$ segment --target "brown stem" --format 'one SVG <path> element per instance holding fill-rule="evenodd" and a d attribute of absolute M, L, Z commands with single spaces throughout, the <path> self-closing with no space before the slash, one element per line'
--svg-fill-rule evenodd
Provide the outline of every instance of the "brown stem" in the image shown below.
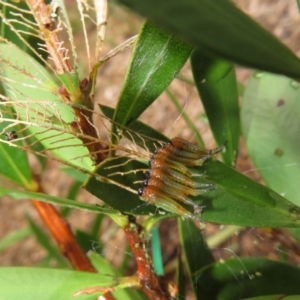
<path fill-rule="evenodd" d="M 67 222 L 54 207 L 54 206 L 48 203 L 32 200 L 32 203 L 36 209 L 56 241 L 59 247 L 61 252 L 70 262 L 75 269 L 84 271 L 93 272 L 98 272 L 91 263 L 88 258 L 79 245 L 76 240 Z"/>
<path fill-rule="evenodd" d="M 129 224 L 124 227 L 124 231 L 132 251 L 136 260 L 137 266 L 137 271 L 140 284 L 142 289 L 150 300 L 166 299 L 170 299 L 172 298 L 168 291 L 164 287 L 161 283 L 159 277 L 157 277 L 154 271 L 149 257 L 148 257 L 145 245 L 145 241 L 143 237 L 143 231 L 141 226 L 130 216 Z"/>
<path fill-rule="evenodd" d="M 40 32 L 43 36 L 46 43 L 47 48 L 51 58 L 53 59 L 57 73 L 74 72 L 74 70 L 69 60 L 66 56 L 67 50 L 62 46 L 63 44 L 59 37 L 55 22 L 51 18 L 50 13 L 51 15 L 51 5 L 48 6 L 43 0 L 26 0 L 31 10 L 40 29 Z"/>

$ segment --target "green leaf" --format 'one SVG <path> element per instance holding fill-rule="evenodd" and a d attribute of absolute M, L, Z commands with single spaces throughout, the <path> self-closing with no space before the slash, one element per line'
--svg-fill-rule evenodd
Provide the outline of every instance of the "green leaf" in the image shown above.
<path fill-rule="evenodd" d="M 41 47 L 37 47 L 38 44 L 45 44 L 41 39 L 37 37 L 36 30 L 38 30 L 38 26 L 32 14 L 29 9 L 28 5 L 23 1 L 17 1 L 9 0 L 7 1 L 1 1 L 0 22 L 0 33 L 1 37 L 15 44 L 18 48 L 27 53 L 32 57 L 33 57 L 41 63 L 43 63 L 41 57 L 45 60 L 48 55 Z M 26 26 L 30 22 L 30 26 Z M 36 24 L 36 26 L 32 26 L 32 24 Z M 23 40 L 20 39 L 20 35 L 21 36 Z M 34 49 L 36 53 L 31 50 Z M 36 55 L 37 52 L 39 56 Z"/>
<path fill-rule="evenodd" d="M 300 293 L 300 287 L 298 283 L 300 272 L 299 268 L 283 263 L 260 258 L 235 258 L 224 261 L 219 261 L 201 269 L 197 272 L 199 295 L 201 294 L 202 299 L 217 299 L 221 300 L 236 299 L 241 299 L 258 296 L 279 294 L 292 295 Z"/>
<path fill-rule="evenodd" d="M 223 158 L 224 162 L 230 166 L 234 166 L 236 159 L 240 133 L 240 123 L 238 97 L 237 85 L 234 66 L 226 61 L 207 55 L 200 51 L 197 50 L 192 53 L 191 60 L 192 68 L 195 81 L 200 96 L 214 136 L 216 141 L 220 145 L 227 141 L 226 146 L 226 151 L 221 153 Z"/>
<path fill-rule="evenodd" d="M 300 119 L 300 108 L 299 104 L 300 94 L 300 85 L 296 82 L 288 78 L 281 76 L 277 76 L 267 73 L 257 72 L 252 77 L 248 83 L 244 95 L 242 107 L 242 116 L 243 130 L 246 142 L 247 149 L 251 158 L 259 172 L 268 186 L 300 207 L 300 199 L 298 190 L 298 186 L 300 175 L 299 161 L 300 143 L 299 137 Z"/>
<path fill-rule="evenodd" d="M 286 296 L 288 295 L 281 294 L 277 294 L 279 295 L 275 295 L 263 296 L 253 297 L 245 299 L 243 300 L 272 300 L 276 299 L 281 300 L 298 300 L 300 297 L 300 295 Z"/>
<path fill-rule="evenodd" d="M 78 194 L 82 187 L 82 182 L 76 181 L 74 182 L 73 182 L 69 189 L 68 193 L 66 197 L 67 198 L 76 201 L 77 194 Z M 71 208 L 67 207 L 63 207 L 60 212 L 61 213 L 63 217 L 67 217 L 70 213 L 71 212 Z"/>
<path fill-rule="evenodd" d="M 1 139 L 5 140 L 6 138 L 4 133 L 0 138 L 0 172 L 1 174 L 17 184 L 28 189 L 33 189 L 37 186 L 32 178 L 31 170 L 28 163 L 27 154 L 19 149 L 18 149 L 7 144 L 1 142 Z M 9 122 L 0 122 L 0 134 L 8 125 L 9 127 Z M 0 111 L 0 118 L 7 118 L 9 114 L 4 111 Z M 15 126 L 14 128 L 11 128 L 10 133 L 12 130 L 16 130 Z M 9 108 L 7 108 L 7 112 L 12 110 Z M 15 142 L 20 145 L 21 145 L 21 142 Z"/>
<path fill-rule="evenodd" d="M 198 292 L 198 281 L 196 276 L 196 271 L 214 262 L 214 259 L 212 255 L 205 242 L 204 237 L 199 229 L 195 225 L 191 220 L 183 220 L 180 218 L 178 218 L 178 225 L 180 233 L 181 244 L 183 249 L 183 252 L 186 263 L 187 272 L 194 291 L 198 299 L 203 299 L 200 292 Z"/>
<path fill-rule="evenodd" d="M 37 226 L 29 216 L 27 216 L 27 220 L 31 229 L 33 234 L 40 245 L 45 249 L 47 253 L 51 258 L 56 260 L 58 264 L 62 267 L 67 267 L 68 265 L 67 261 L 64 258 L 58 248 L 54 246 L 48 235 L 39 227 Z M 53 266 L 53 261 L 52 264 Z"/>
<path fill-rule="evenodd" d="M 17 242 L 22 239 L 31 235 L 32 234 L 32 230 L 29 228 L 23 228 L 21 229 L 15 230 L 15 231 L 8 234 L 2 238 L 1 237 L 0 244 L 0 251 L 3 250 L 11 245 L 15 244 Z"/>
<path fill-rule="evenodd" d="M 188 115 L 183 108 L 182 104 L 179 101 L 177 97 L 173 94 L 169 88 L 165 90 L 167 91 L 166 92 L 169 97 L 169 98 L 174 105 L 177 109 L 179 113 L 184 120 L 187 125 L 191 131 L 193 137 L 197 143 L 200 147 L 204 147 L 204 143 L 202 138 L 199 132 L 199 130 L 195 124 Z"/>
<path fill-rule="evenodd" d="M 205 206 L 201 217 L 203 221 L 213 222 L 220 224 L 229 224 L 242 226 L 271 227 L 300 227 L 300 221 L 299 216 L 300 212 L 300 208 L 279 195 L 274 191 L 258 183 L 218 161 L 210 160 L 205 162 L 203 166 L 193 170 L 200 174 L 205 174 L 206 181 L 213 183 L 217 188 L 212 191 L 204 193 L 194 199 L 196 203 Z M 203 177 L 197 176 L 195 180 L 203 182 Z"/>
<path fill-rule="evenodd" d="M 92 164 L 88 150 L 82 144 L 82 142 L 71 133 L 63 133 L 66 131 L 71 132 L 69 124 L 75 120 L 75 115 L 73 109 L 69 106 L 63 103 L 59 93 L 59 88 L 52 78 L 50 74 L 43 66 L 38 64 L 35 60 L 11 44 L 0 44 L 0 61 L 2 81 L 7 97 L 6 101 L 13 101 L 11 104 L 16 111 L 18 120 L 11 120 L 12 124 L 23 123 L 28 126 L 28 130 L 42 143 L 45 148 L 52 149 L 53 153 L 63 160 L 91 170 Z M 7 107 L 7 102 L 1 102 L 1 110 Z M 16 118 L 16 115 L 12 115 L 11 118 Z"/>
<path fill-rule="evenodd" d="M 81 92 L 79 86 L 79 80 L 78 73 L 76 72 L 74 73 L 63 73 L 61 74 L 57 73 L 56 75 L 57 77 L 66 89 L 69 94 L 70 94 L 70 98 L 72 102 L 73 103 L 77 104 L 81 104 L 80 95 L 81 97 Z"/>
<path fill-rule="evenodd" d="M 96 176 L 92 176 L 85 182 L 84 187 L 85 189 L 97 197 L 116 210 L 132 214 L 146 214 L 155 213 L 156 207 L 141 200 L 137 194 L 138 188 L 142 186 L 144 176 L 142 172 L 137 172 L 134 174 L 133 170 L 142 170 L 146 171 L 146 165 L 136 160 L 130 160 L 130 158 L 122 157 L 107 160 L 100 165 L 95 172 L 95 173 L 107 178 L 106 182 L 97 180 Z M 125 175 L 119 174 L 111 175 L 119 171 Z M 126 187 L 131 188 L 134 193 L 126 189 Z M 114 182 L 123 185 L 124 187 L 114 184 Z"/>
<path fill-rule="evenodd" d="M 55 299 L 74 300 L 74 294 L 85 288 L 100 287 L 108 287 L 117 285 L 119 280 L 114 277 L 91 273 L 67 270 L 21 267 L 0 267 L 0 283 L 1 297 L 4 299 L 19 299 L 21 294 L 23 299 L 42 299 L 46 300 Z M 91 295 L 81 295 L 78 299 L 91 299 Z M 97 292 L 96 294 L 93 294 L 94 298 L 102 293 Z"/>
<path fill-rule="evenodd" d="M 151 0 L 119 0 L 119 2 L 136 11 L 146 17 L 152 22 L 173 33 L 194 45 L 200 48 L 204 48 L 222 57 L 247 66 L 257 69 L 263 69 L 268 71 L 281 73 L 293 77 L 300 77 L 300 61 L 288 48 L 277 40 L 273 35 L 269 33 L 236 7 L 231 1 L 223 0 L 175 0 L 171 1 Z"/>
<path fill-rule="evenodd" d="M 161 142 L 169 142 L 169 139 L 164 135 L 151 127 L 140 121 L 132 121 L 126 129 L 122 132 L 124 136 L 135 144 L 147 150 L 148 151 L 153 153 L 157 148 L 161 146 Z M 107 106 L 99 105 L 100 109 L 107 118 L 112 119 L 115 110 Z"/>
<path fill-rule="evenodd" d="M 11 197 L 15 199 L 15 200 L 19 200 L 22 198 L 32 199 L 48 203 L 56 204 L 61 206 L 79 209 L 89 211 L 96 213 L 109 214 L 117 214 L 117 212 L 110 209 L 101 208 L 100 206 L 83 203 L 68 199 L 56 197 L 40 193 L 24 191 L 20 191 L 18 190 L 0 187 L 0 196 L 6 195 Z"/>
<path fill-rule="evenodd" d="M 69 176 L 75 180 L 82 183 L 88 178 L 88 175 L 84 173 L 83 173 L 79 170 L 78 169 L 63 165 L 60 169 L 64 172 Z"/>
<path fill-rule="evenodd" d="M 218 161 L 209 160 L 201 167 L 191 169 L 195 174 L 204 175 L 192 177 L 197 181 L 204 183 L 213 183 L 216 189 L 202 194 L 196 197 L 192 197 L 197 204 L 205 206 L 201 219 L 204 221 L 213 222 L 221 224 L 229 224 L 243 226 L 296 227 L 300 227 L 300 219 L 299 221 L 300 208 L 291 203 L 287 200 L 268 188 L 259 184 L 222 163 Z M 103 162 L 95 172 L 108 180 L 103 181 L 99 181 L 96 176 L 91 176 L 85 184 L 86 189 L 115 209 L 126 213 L 135 214 L 147 214 L 155 212 L 155 207 L 149 203 L 141 201 L 136 193 L 144 178 L 143 172 L 148 169 L 145 165 L 140 162 L 122 157 Z M 182 205 L 187 209 L 192 211 L 192 206 Z M 195 218 L 199 218 L 199 215 L 195 214 Z M 160 203 L 157 203 L 158 208 Z"/>
<path fill-rule="evenodd" d="M 179 256 L 177 262 L 176 277 L 176 281 L 178 289 L 178 294 L 177 292 L 176 298 L 177 300 L 186 299 L 185 281 L 184 271 L 183 264 L 181 257 L 182 256 Z"/>
<path fill-rule="evenodd" d="M 92 251 L 89 255 L 89 259 L 90 259 L 93 266 L 98 270 L 99 274 L 102 274 L 106 276 L 110 276 L 113 278 L 119 277 L 121 276 L 120 272 L 113 267 L 105 258 L 98 254 Z M 130 288 L 132 289 L 121 289 L 117 290 L 112 293 L 115 298 L 115 299 L 130 300 L 134 299 L 138 300 L 141 299 L 145 299 L 140 293 L 138 290 L 134 289 Z"/>
<path fill-rule="evenodd" d="M 0 142 L 0 173 L 12 181 L 19 185 L 28 189 L 35 189 L 36 185 L 31 176 L 31 174 L 27 159 L 26 153 L 16 148 Z"/>
<path fill-rule="evenodd" d="M 144 25 L 140 33 L 134 49 L 130 65 L 127 71 L 126 77 L 118 103 L 113 118 L 116 123 L 123 126 L 127 126 L 138 118 L 145 109 L 161 94 L 174 78 L 186 61 L 191 53 L 192 47 L 182 42 L 172 35 L 154 26 L 147 22 Z M 116 132 L 115 124 L 113 132 Z M 115 140 L 114 135 L 111 140 Z"/>

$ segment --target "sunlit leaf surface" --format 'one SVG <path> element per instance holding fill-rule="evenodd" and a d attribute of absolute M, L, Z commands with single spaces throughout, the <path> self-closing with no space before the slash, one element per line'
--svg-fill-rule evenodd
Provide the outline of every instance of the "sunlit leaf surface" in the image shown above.
<path fill-rule="evenodd" d="M 299 162 L 300 144 L 299 136 L 300 130 L 300 108 L 299 104 L 300 96 L 300 84 L 288 78 L 261 72 L 256 72 L 251 78 L 246 87 L 242 107 L 242 116 L 243 130 L 246 141 L 246 145 L 251 158 L 259 172 L 268 186 L 297 205 L 300 206 L 300 198 L 298 189 L 300 174 Z"/>

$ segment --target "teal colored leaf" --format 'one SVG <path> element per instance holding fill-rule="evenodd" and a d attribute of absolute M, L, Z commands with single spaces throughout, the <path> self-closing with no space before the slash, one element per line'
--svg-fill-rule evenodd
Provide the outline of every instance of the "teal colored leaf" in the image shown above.
<path fill-rule="evenodd" d="M 192 47 L 184 43 L 172 35 L 146 22 L 143 27 L 136 42 L 130 65 L 129 66 L 121 93 L 114 115 L 113 119 L 118 125 L 127 126 L 137 119 L 146 108 L 163 92 L 183 66 L 191 53 Z M 114 132 L 116 132 L 115 124 L 114 126 Z M 112 140 L 116 140 L 113 136 Z"/>
<path fill-rule="evenodd" d="M 32 199 L 48 203 L 56 204 L 61 206 L 79 209 L 89 211 L 96 213 L 109 214 L 116 214 L 117 212 L 110 209 L 101 208 L 100 206 L 83 203 L 68 199 L 56 197 L 44 194 L 34 192 L 22 191 L 6 188 L 0 187 L 0 196 L 5 196 L 3 195 L 9 196 L 15 199 L 15 200 L 19 200 L 23 198 Z"/>
<path fill-rule="evenodd" d="M 237 85 L 234 66 L 230 63 L 215 57 L 207 55 L 200 51 L 197 50 L 192 53 L 191 60 L 192 67 L 195 83 L 199 93 L 215 139 L 220 146 L 226 142 L 226 150 L 221 153 L 223 158 L 224 162 L 230 166 L 234 166 L 236 159 L 240 133 L 240 123 L 238 97 Z"/>
<path fill-rule="evenodd" d="M 175 0 L 171 1 L 149 0 L 140 1 L 138 0 L 119 0 L 120 3 L 125 5 L 146 17 L 150 21 L 189 42 L 193 45 L 210 51 L 224 58 L 243 65 L 253 68 L 266 70 L 272 72 L 281 73 L 291 77 L 300 77 L 300 62 L 293 52 L 244 13 L 235 6 L 231 1 L 223 0 Z"/>
<path fill-rule="evenodd" d="M 19 299 L 21 294 L 23 299 L 41 299 L 46 300 L 55 299 L 74 300 L 74 295 L 82 290 L 86 288 L 101 287 L 112 287 L 118 285 L 118 279 L 114 277 L 91 273 L 75 271 L 55 269 L 21 267 L 20 267 L 0 267 L 0 287 L 2 299 Z M 85 299 L 92 300 L 91 295 L 83 294 L 78 299 Z M 102 293 L 98 292 L 92 295 L 94 298 Z"/>
<path fill-rule="evenodd" d="M 241 299 L 253 297 L 261 297 L 265 295 L 283 294 L 288 295 L 300 294 L 300 287 L 298 281 L 300 274 L 300 268 L 283 263 L 260 258 L 234 258 L 216 262 L 203 268 L 198 271 L 196 276 L 198 279 L 197 285 L 202 299 L 217 299 L 221 300 L 236 299 Z"/>
<path fill-rule="evenodd" d="M 300 208 L 296 206 L 272 190 L 258 183 L 218 161 L 210 160 L 204 163 L 203 167 L 198 168 L 197 173 L 201 174 L 205 174 L 205 179 L 215 185 L 216 189 L 210 192 L 204 193 L 194 199 L 198 204 L 205 206 L 201 217 L 203 221 L 213 222 L 220 224 L 229 224 L 241 226 L 272 227 L 300 227 L 300 221 L 299 216 L 300 212 Z M 202 181 L 201 177 L 195 177 L 196 180 Z"/>
<path fill-rule="evenodd" d="M 72 134 L 66 132 L 72 132 L 69 125 L 76 119 L 73 109 L 69 106 L 63 103 L 59 93 L 59 88 L 48 71 L 29 56 L 17 48 L 10 44 L 0 44 L 0 61 L 2 81 L 6 96 L 5 102 L 0 102 L 1 110 L 6 109 L 9 102 L 18 115 L 11 115 L 12 120 L 10 124 L 24 124 L 28 129 L 43 145 L 47 149 L 52 149 L 53 153 L 63 160 L 91 170 L 92 164 L 88 150 L 83 146 L 81 141 Z M 17 120 L 12 119 L 17 118 Z"/>
<path fill-rule="evenodd" d="M 157 148 L 161 146 L 161 142 L 169 142 L 169 139 L 164 135 L 151 127 L 140 121 L 137 120 L 130 123 L 128 127 L 122 132 L 125 137 L 136 145 L 140 146 L 148 151 L 153 153 Z M 112 119 L 115 110 L 107 106 L 100 105 L 100 109 L 107 118 Z"/>
<path fill-rule="evenodd" d="M 151 249 L 153 265 L 156 275 L 161 276 L 165 275 L 164 274 L 163 262 L 161 245 L 160 240 L 159 227 L 157 226 L 151 228 Z"/>
<path fill-rule="evenodd" d="M 260 72 L 256 72 L 251 78 L 246 87 L 242 105 L 242 116 L 243 132 L 245 137 L 247 149 L 252 160 L 255 166 L 268 186 L 300 207 L 300 199 L 298 190 L 298 186 L 300 175 L 299 161 L 300 145 L 299 135 L 300 121 L 300 108 L 299 104 L 300 96 L 300 84 L 288 78 Z"/>

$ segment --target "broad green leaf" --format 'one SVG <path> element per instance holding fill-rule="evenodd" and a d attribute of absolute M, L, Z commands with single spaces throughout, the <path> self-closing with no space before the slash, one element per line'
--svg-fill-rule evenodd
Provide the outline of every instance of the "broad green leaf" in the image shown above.
<path fill-rule="evenodd" d="M 242 124 L 248 152 L 257 169 L 268 186 L 300 207 L 300 199 L 298 190 L 298 186 L 300 175 L 299 161 L 300 145 L 299 135 L 300 121 L 300 85 L 296 82 L 288 78 L 260 72 L 256 72 L 251 78 L 247 85 L 244 96 L 242 106 Z"/>
<path fill-rule="evenodd" d="M 127 126 L 138 118 L 145 109 L 161 94 L 174 78 L 186 61 L 191 53 L 192 47 L 182 42 L 172 35 L 146 22 L 143 27 L 136 42 L 130 65 L 128 69 L 120 97 L 113 118 L 116 123 L 123 126 Z M 116 132 L 115 124 L 113 132 Z M 112 140 L 116 140 L 113 136 Z"/>
<path fill-rule="evenodd" d="M 234 166 L 235 164 L 237 154 L 240 131 L 240 123 L 238 97 L 237 85 L 234 66 L 232 64 L 218 58 L 207 55 L 200 51 L 197 50 L 192 53 L 191 60 L 192 68 L 196 86 L 201 97 L 210 126 L 216 141 L 220 145 L 224 144 L 227 140 L 225 152 L 221 152 L 224 162 L 230 166 Z"/>
<path fill-rule="evenodd" d="M 300 221 L 299 216 L 300 212 L 300 208 L 296 206 L 272 190 L 258 183 L 220 162 L 219 161 L 209 160 L 195 171 L 200 174 L 205 174 L 205 179 L 217 186 L 215 190 L 201 194 L 200 196 L 194 198 L 197 203 L 205 206 L 201 217 L 203 221 L 213 222 L 220 224 L 229 224 L 242 226 L 271 227 L 300 227 Z M 197 180 L 203 180 L 202 177 L 193 177 Z"/>
<path fill-rule="evenodd" d="M 113 287 L 119 284 L 119 279 L 115 278 L 115 277 L 85 272 L 55 269 L 21 267 L 20 267 L 0 267 L 0 287 L 2 299 L 18 300 L 22 295 L 22 299 L 41 299 L 46 300 L 55 299 L 74 300 L 74 294 L 75 294 L 86 288 L 101 287 Z M 93 296 L 85 294 L 78 297 L 78 299 L 95 299 L 96 295 L 100 295 L 103 293 L 97 292 Z"/>
<path fill-rule="evenodd" d="M 109 209 L 101 208 L 100 206 L 83 203 L 68 199 L 56 197 L 40 193 L 24 191 L 0 187 L 0 196 L 5 196 L 3 195 L 9 196 L 15 199 L 15 200 L 19 200 L 23 198 L 32 199 L 44 202 L 55 204 L 66 207 L 74 208 L 89 211 L 96 213 L 109 214 L 116 214 L 117 212 L 113 210 Z"/>
<path fill-rule="evenodd" d="M 140 170 L 142 169 L 146 171 L 147 165 L 135 160 L 130 160 L 130 158 L 120 157 L 105 161 L 99 166 L 95 172 L 103 177 L 107 178 L 107 182 L 100 181 L 94 176 L 92 176 L 85 182 L 84 187 L 85 189 L 103 201 L 114 209 L 132 214 L 145 214 L 154 213 L 156 209 L 154 206 L 141 200 L 137 194 L 137 191 L 142 185 L 144 178 L 144 176 L 142 172 L 133 173 L 134 170 Z M 126 189 L 126 187 L 131 188 L 136 194 Z M 114 184 L 115 181 L 118 184 L 122 184 L 124 187 Z M 117 172 L 124 173 L 124 175 L 120 174 L 113 174 Z"/>
<path fill-rule="evenodd" d="M 203 299 L 200 292 L 198 292 L 198 281 L 196 276 L 196 271 L 197 271 L 205 266 L 210 264 L 214 262 L 214 259 L 212 255 L 205 242 L 204 237 L 199 229 L 195 225 L 191 220 L 183 220 L 180 218 L 178 218 L 178 225 L 179 229 L 182 248 L 186 264 L 187 272 L 195 294 L 196 294 L 197 299 Z"/>
<path fill-rule="evenodd" d="M 165 142 L 169 142 L 169 139 L 164 135 L 151 127 L 140 121 L 137 120 L 130 123 L 128 127 L 122 132 L 124 136 L 135 144 L 145 149 L 150 152 L 154 152 L 161 144 L 157 141 Z M 107 118 L 112 119 L 115 110 L 107 106 L 100 105 L 100 109 Z"/>
<path fill-rule="evenodd" d="M 196 197 L 191 197 L 197 204 L 205 206 L 201 218 L 203 221 L 244 226 L 294 227 L 300 227 L 300 219 L 299 221 L 300 208 L 291 203 L 287 200 L 268 188 L 259 184 L 242 174 L 227 166 L 219 161 L 209 160 L 201 167 L 191 169 L 195 174 L 204 175 L 192 177 L 197 181 L 204 183 L 212 183 L 217 188 L 209 192 L 206 192 Z M 140 200 L 136 192 L 141 185 L 144 179 L 144 175 L 141 171 L 145 172 L 148 168 L 143 163 L 123 157 L 119 157 L 107 161 L 101 164 L 96 172 L 107 180 L 103 181 L 96 180 L 96 176 L 91 176 L 85 184 L 85 188 L 90 192 L 115 209 L 132 214 L 147 214 L 155 212 L 155 207 L 148 203 Z M 187 209 L 192 211 L 192 206 L 182 205 Z M 157 202 L 155 206 L 159 207 L 161 203 Z M 195 218 L 201 217 L 195 213 Z"/>
<path fill-rule="evenodd" d="M 17 114 L 10 118 L 19 118 L 16 120 L 11 120 L 12 124 L 17 124 L 21 123 L 27 126 L 29 131 L 42 143 L 45 148 L 52 149 L 53 153 L 63 160 L 67 161 L 79 166 L 83 166 L 87 169 L 91 169 L 92 162 L 88 155 L 88 150 L 82 146 L 82 142 L 71 133 L 63 133 L 67 131 L 70 132 L 70 123 L 75 120 L 75 115 L 73 109 L 65 104 L 61 103 L 61 99 L 59 95 L 59 88 L 52 78 L 49 72 L 42 66 L 29 56 L 11 44 L 0 44 L 0 61 L 2 81 L 7 98 L 4 98 L 5 101 L 0 103 L 1 109 L 5 109 L 9 101 Z"/>
<path fill-rule="evenodd" d="M 235 258 L 216 262 L 199 270 L 195 276 L 198 280 L 197 285 L 202 299 L 217 299 L 221 300 L 236 299 L 241 299 L 260 296 L 277 294 L 294 295 L 300 293 L 300 287 L 298 283 L 300 274 L 300 268 L 283 263 L 260 258 Z"/>
<path fill-rule="evenodd" d="M 236 7 L 231 1 L 223 0 L 175 0 L 171 1 L 151 0 L 119 0 L 120 3 L 125 5 L 146 17 L 152 22 L 200 48 L 204 48 L 222 57 L 247 66 L 257 69 L 263 69 L 268 71 L 280 73 L 293 77 L 300 78 L 300 61 L 288 48 L 277 40 L 273 35 L 269 33 Z"/>
<path fill-rule="evenodd" d="M 21 228 L 23 229 L 14 230 L 16 231 L 12 232 L 1 238 L 0 243 L 0 251 L 14 244 L 20 240 L 31 235 L 32 234 L 32 230 L 29 228 Z"/>

